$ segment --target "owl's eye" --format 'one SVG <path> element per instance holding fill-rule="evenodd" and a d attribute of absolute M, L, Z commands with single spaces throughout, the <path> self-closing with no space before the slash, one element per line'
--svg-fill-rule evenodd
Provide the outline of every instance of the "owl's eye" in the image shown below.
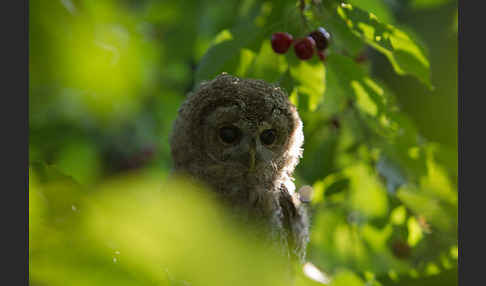
<path fill-rule="evenodd" d="M 219 135 L 222 141 L 229 144 L 234 143 L 238 141 L 240 137 L 240 131 L 237 127 L 231 126 L 226 126 L 219 129 Z"/>
<path fill-rule="evenodd" d="M 275 141 L 276 137 L 276 131 L 273 129 L 266 129 L 268 130 L 264 130 L 260 135 L 260 139 L 263 144 L 267 145 L 271 145 Z"/>

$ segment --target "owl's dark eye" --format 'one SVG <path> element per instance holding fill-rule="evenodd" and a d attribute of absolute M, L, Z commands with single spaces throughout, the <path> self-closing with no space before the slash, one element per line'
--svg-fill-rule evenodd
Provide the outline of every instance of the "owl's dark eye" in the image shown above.
<path fill-rule="evenodd" d="M 276 131 L 273 129 L 266 129 L 268 130 L 264 130 L 260 135 L 260 139 L 263 144 L 267 145 L 271 145 L 275 141 L 276 137 Z"/>
<path fill-rule="evenodd" d="M 240 131 L 237 127 L 231 126 L 226 126 L 219 129 L 219 135 L 222 141 L 229 144 L 234 143 L 238 141 L 240 137 Z"/>

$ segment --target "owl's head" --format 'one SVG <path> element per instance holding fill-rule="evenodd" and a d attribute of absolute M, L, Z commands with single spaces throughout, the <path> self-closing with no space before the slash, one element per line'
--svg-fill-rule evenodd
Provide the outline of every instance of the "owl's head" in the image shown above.
<path fill-rule="evenodd" d="M 303 139 L 302 124 L 295 107 L 289 102 L 287 94 L 277 86 L 269 84 L 262 80 L 248 79 L 242 79 L 226 74 L 221 74 L 211 81 L 203 83 L 195 92 L 190 94 L 181 107 L 175 123 L 171 139 L 171 150 L 176 170 L 185 172 L 212 183 L 216 180 L 224 184 L 228 179 L 246 177 L 263 177 L 269 180 L 274 180 L 283 174 L 290 175 L 293 171 L 301 156 Z"/>

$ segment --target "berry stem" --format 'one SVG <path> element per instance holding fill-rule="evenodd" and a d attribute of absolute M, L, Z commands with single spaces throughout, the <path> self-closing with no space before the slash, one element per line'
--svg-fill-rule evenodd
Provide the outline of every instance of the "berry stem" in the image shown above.
<path fill-rule="evenodd" d="M 299 8 L 302 21 L 305 27 L 305 29 L 309 30 L 310 28 L 310 26 L 307 17 L 306 17 L 304 12 L 306 8 L 305 0 L 300 0 L 299 3 Z"/>

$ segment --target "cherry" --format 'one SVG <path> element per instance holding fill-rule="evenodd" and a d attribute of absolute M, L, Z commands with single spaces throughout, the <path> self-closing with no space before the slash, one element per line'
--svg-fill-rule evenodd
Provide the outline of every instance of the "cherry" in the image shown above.
<path fill-rule="evenodd" d="M 313 38 L 315 40 L 317 49 L 323 51 L 321 50 L 325 50 L 328 47 L 330 38 L 330 34 L 322 27 L 319 27 L 314 31 L 309 34 L 309 36 Z"/>
<path fill-rule="evenodd" d="M 293 39 L 292 35 L 288 33 L 282 32 L 277 32 L 272 35 L 271 40 L 272 49 L 277 53 L 282 54 L 286 53 L 290 46 L 291 46 Z"/>
<path fill-rule="evenodd" d="M 309 59 L 313 56 L 314 52 L 314 47 L 315 49 L 316 44 L 313 38 L 311 37 L 306 37 L 298 40 L 294 45 L 294 50 L 298 58 L 305 60 Z"/>

